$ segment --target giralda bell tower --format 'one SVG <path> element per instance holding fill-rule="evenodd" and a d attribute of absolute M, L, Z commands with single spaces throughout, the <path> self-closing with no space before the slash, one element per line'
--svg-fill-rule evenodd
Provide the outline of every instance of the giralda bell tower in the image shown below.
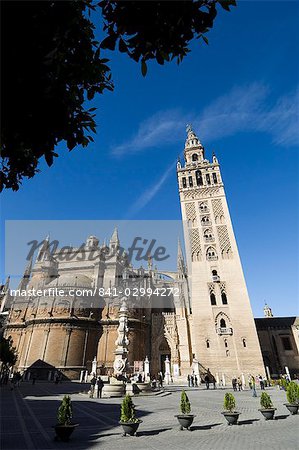
<path fill-rule="evenodd" d="M 217 380 L 230 384 L 232 376 L 241 377 L 247 382 L 249 374 L 265 374 L 260 347 L 235 237 L 230 216 L 218 161 L 214 154 L 211 162 L 205 158 L 205 149 L 192 129 L 188 125 L 184 154 L 185 164 L 177 163 L 177 170 L 180 199 L 188 264 L 188 272 L 191 300 L 190 322 L 191 336 L 191 352 L 203 367 L 210 370 Z"/>

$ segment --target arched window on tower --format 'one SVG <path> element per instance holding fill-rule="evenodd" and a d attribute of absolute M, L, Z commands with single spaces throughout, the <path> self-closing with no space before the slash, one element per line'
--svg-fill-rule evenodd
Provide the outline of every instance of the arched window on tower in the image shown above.
<path fill-rule="evenodd" d="M 209 348 L 210 348 L 210 342 L 208 338 L 206 341 L 206 347 Z"/>
<path fill-rule="evenodd" d="M 246 339 L 244 338 L 242 339 L 243 347 L 246 348 L 247 346 Z"/>
<path fill-rule="evenodd" d="M 216 173 L 213 173 L 212 175 L 213 179 L 213 183 L 216 184 L 218 183 L 217 177 Z"/>
<path fill-rule="evenodd" d="M 204 232 L 204 238 L 206 242 L 209 242 L 214 240 L 213 236 L 212 231 L 211 229 L 206 229 Z"/>
<path fill-rule="evenodd" d="M 194 153 L 192 156 L 192 161 L 197 161 L 198 159 L 198 154 Z"/>
<path fill-rule="evenodd" d="M 192 187 L 193 187 L 193 181 L 192 176 L 189 176 L 189 186 Z"/>
<path fill-rule="evenodd" d="M 208 185 L 212 184 L 211 183 L 210 175 L 208 174 L 206 174 L 206 180 Z"/>
<path fill-rule="evenodd" d="M 217 260 L 218 258 L 216 252 L 216 251 L 213 247 L 209 247 L 206 252 L 206 256 L 207 260 Z"/>
<path fill-rule="evenodd" d="M 212 278 L 213 282 L 220 282 L 220 278 L 217 272 L 217 270 L 212 270 Z"/>
<path fill-rule="evenodd" d="M 201 172 L 200 170 L 197 170 L 195 173 L 197 186 L 202 186 L 203 184 L 203 182 Z"/>
<path fill-rule="evenodd" d="M 227 339 L 224 339 L 224 344 L 226 348 L 228 348 L 228 344 Z"/>
<path fill-rule="evenodd" d="M 222 304 L 224 305 L 228 304 L 227 297 L 225 292 L 222 292 L 221 294 Z"/>
<path fill-rule="evenodd" d="M 226 328 L 226 323 L 224 318 L 221 318 L 220 323 L 220 328 Z"/>
<path fill-rule="evenodd" d="M 216 297 L 214 293 L 212 293 L 214 292 L 210 293 L 210 297 L 211 305 L 214 306 L 216 305 Z"/>
<path fill-rule="evenodd" d="M 208 212 L 208 207 L 206 202 L 201 202 L 199 205 L 199 207 L 200 211 L 204 213 L 204 212 Z"/>
<path fill-rule="evenodd" d="M 182 179 L 182 187 L 185 188 L 187 187 L 186 179 L 184 176 Z"/>

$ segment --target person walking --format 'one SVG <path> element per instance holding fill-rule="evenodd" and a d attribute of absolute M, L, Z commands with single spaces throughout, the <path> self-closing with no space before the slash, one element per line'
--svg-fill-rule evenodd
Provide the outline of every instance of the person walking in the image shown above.
<path fill-rule="evenodd" d="M 261 375 L 259 375 L 259 381 L 261 390 L 265 390 L 265 386 L 264 381 Z"/>
<path fill-rule="evenodd" d="M 102 398 L 102 390 L 104 386 L 104 383 L 100 376 L 99 376 L 97 380 L 97 388 L 98 386 L 97 393 L 97 398 Z"/>
<path fill-rule="evenodd" d="M 194 387 L 194 377 L 192 373 L 191 378 L 191 387 Z"/>
<path fill-rule="evenodd" d="M 95 376 L 93 374 L 93 376 L 90 382 L 91 383 L 90 388 L 90 398 L 93 398 L 95 390 L 96 381 L 97 381 Z"/>
<path fill-rule="evenodd" d="M 216 389 L 216 380 L 214 376 L 212 376 L 213 389 Z"/>
<path fill-rule="evenodd" d="M 232 383 L 233 391 L 237 391 L 237 379 L 235 377 L 232 379 Z"/>
<path fill-rule="evenodd" d="M 257 397 L 256 388 L 255 379 L 253 375 L 251 380 L 252 382 L 252 387 L 253 395 L 251 396 L 256 397 Z"/>
<path fill-rule="evenodd" d="M 191 387 L 191 378 L 189 373 L 187 377 L 188 387 Z"/>
<path fill-rule="evenodd" d="M 194 375 L 195 388 L 196 387 L 198 387 L 198 379 L 196 375 Z"/>
<path fill-rule="evenodd" d="M 209 389 L 209 383 L 210 379 L 209 381 L 209 376 L 210 375 L 206 374 L 204 380 L 206 385 L 206 389 Z"/>
<path fill-rule="evenodd" d="M 238 391 L 241 391 L 242 389 L 242 382 L 240 377 L 238 377 L 237 381 L 238 387 Z"/>

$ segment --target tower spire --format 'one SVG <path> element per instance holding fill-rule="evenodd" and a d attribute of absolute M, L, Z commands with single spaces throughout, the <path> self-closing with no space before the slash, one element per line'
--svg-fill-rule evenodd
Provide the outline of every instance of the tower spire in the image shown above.
<path fill-rule="evenodd" d="M 264 311 L 264 317 L 269 318 L 269 317 L 273 317 L 272 309 L 270 308 L 266 302 L 265 301 L 265 305 L 263 309 Z"/>
<path fill-rule="evenodd" d="M 18 290 L 25 290 L 28 284 L 30 278 L 32 267 L 32 258 L 31 258 L 28 263 L 24 271 L 23 277 L 21 279 L 18 286 Z"/>
<path fill-rule="evenodd" d="M 196 162 L 202 162 L 204 158 L 204 148 L 195 132 L 190 124 L 186 126 L 187 137 L 185 143 L 184 155 L 187 163 Z"/>
<path fill-rule="evenodd" d="M 111 237 L 110 242 L 110 247 L 118 247 L 120 243 L 118 235 L 118 230 L 116 226 Z"/>
<path fill-rule="evenodd" d="M 185 265 L 183 253 L 181 243 L 179 238 L 178 237 L 178 242 L 177 259 L 177 270 L 180 272 L 185 273 Z"/>

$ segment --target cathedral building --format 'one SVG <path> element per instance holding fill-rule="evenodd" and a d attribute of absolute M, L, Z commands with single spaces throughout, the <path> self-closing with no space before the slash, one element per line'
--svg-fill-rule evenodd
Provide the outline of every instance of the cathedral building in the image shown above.
<path fill-rule="evenodd" d="M 188 126 L 184 154 L 185 163 L 178 162 L 177 167 L 178 184 L 184 230 L 186 261 L 180 243 L 178 247 L 176 272 L 154 269 L 150 255 L 147 268 L 133 267 L 127 253 L 122 250 L 117 230 L 115 229 L 107 246 L 92 235 L 87 239 L 83 250 L 71 248 L 63 257 L 57 247 L 54 252 L 47 238 L 40 248 L 35 264 L 29 263 L 15 296 L 10 298 L 8 289 L 2 301 L 2 309 L 11 304 L 5 331 L 5 336 L 11 336 L 18 355 L 17 366 L 19 370 L 60 370 L 68 379 L 78 379 L 82 371 L 91 369 L 96 364 L 98 374 L 113 374 L 121 296 L 126 295 L 128 307 L 128 359 L 130 372 L 139 371 L 143 361 L 148 357 L 152 376 L 165 369 L 165 360 L 169 359 L 173 380 L 184 378 L 193 371 L 203 377 L 209 371 L 216 381 L 226 383 L 236 376 L 242 376 L 246 381 L 249 374 L 265 374 L 262 356 L 226 198 L 218 160 L 214 154 L 211 162 L 206 158 L 204 148 L 192 128 Z M 21 295 L 21 291 L 28 292 L 33 289 L 42 291 L 43 295 Z M 158 292 L 166 288 L 172 293 L 162 299 Z M 75 296 L 78 290 L 85 291 L 86 295 Z M 131 295 L 134 288 L 137 295 Z"/>

